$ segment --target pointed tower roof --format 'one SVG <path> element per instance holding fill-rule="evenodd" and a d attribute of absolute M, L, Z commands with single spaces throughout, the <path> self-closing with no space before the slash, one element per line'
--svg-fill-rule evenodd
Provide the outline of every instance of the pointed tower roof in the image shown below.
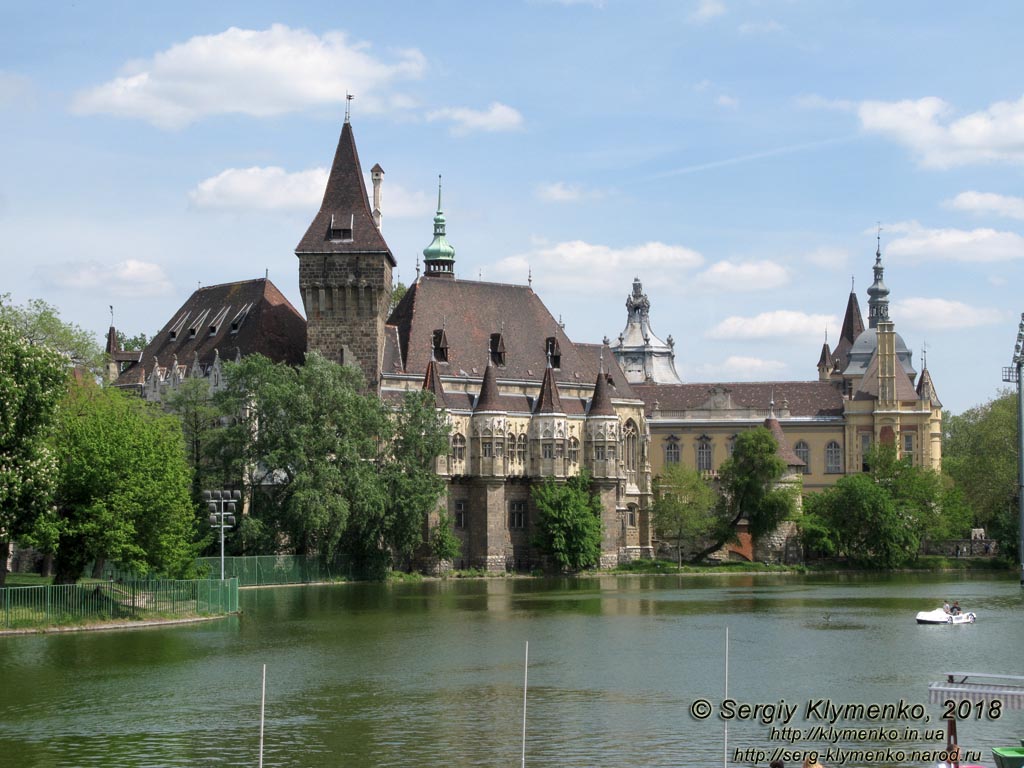
<path fill-rule="evenodd" d="M 603 355 L 602 360 L 601 368 L 596 381 L 594 392 L 587 415 L 588 417 L 597 416 L 617 416 L 612 404 L 609 390 L 608 377 L 604 370 L 603 361 Z"/>
<path fill-rule="evenodd" d="M 499 411 L 503 410 L 494 366 L 491 363 L 488 350 L 488 363 L 483 378 L 480 393 L 473 409 L 474 412 L 489 411 Z"/>
<path fill-rule="evenodd" d="M 435 403 L 439 406 L 443 406 L 446 402 L 444 389 L 435 360 L 431 359 L 428 364 L 423 382 L 422 389 L 432 392 L 435 398 Z"/>
<path fill-rule="evenodd" d="M 874 282 L 868 289 L 869 301 L 869 328 L 877 328 L 879 320 L 889 320 L 888 309 L 888 300 L 889 290 L 883 282 L 884 270 L 881 259 L 880 246 L 880 236 L 879 234 L 875 263 L 873 268 Z"/>
<path fill-rule="evenodd" d="M 425 276 L 432 277 L 454 278 L 455 248 L 446 240 L 446 221 L 442 207 L 442 199 L 441 176 L 438 175 L 438 201 L 437 210 L 434 220 L 434 236 L 432 241 L 423 251 L 425 267 Z"/>
<path fill-rule="evenodd" d="M 820 357 L 817 364 L 819 368 L 824 367 L 831 369 L 832 363 L 832 354 L 828 344 L 826 341 L 823 345 Z"/>
<path fill-rule="evenodd" d="M 934 384 L 927 367 L 923 367 L 918 383 L 916 391 L 921 400 L 927 400 L 931 402 L 933 408 L 941 408 L 942 404 L 937 395 Z"/>
<path fill-rule="evenodd" d="M 320 209 L 296 248 L 296 253 L 380 253 L 386 255 L 391 265 L 396 267 L 396 262 L 374 221 L 350 122 L 346 118 L 339 140 Z"/>
<path fill-rule="evenodd" d="M 564 413 L 563 407 L 560 400 L 551 365 L 549 360 L 549 366 L 546 368 L 535 410 L 536 414 L 560 414 Z"/>
<path fill-rule="evenodd" d="M 849 352 L 855 341 L 865 329 L 862 315 L 856 293 L 851 287 L 839 341 L 832 353 L 833 358 L 839 361 L 836 367 L 841 370 L 845 369 L 848 359 Z"/>
<path fill-rule="evenodd" d="M 786 463 L 788 467 L 794 468 L 806 466 L 805 462 L 797 456 L 790 446 L 786 437 L 778 420 L 774 414 L 774 407 L 772 407 L 769 417 L 765 419 L 764 425 L 772 434 L 778 444 L 777 453 Z"/>

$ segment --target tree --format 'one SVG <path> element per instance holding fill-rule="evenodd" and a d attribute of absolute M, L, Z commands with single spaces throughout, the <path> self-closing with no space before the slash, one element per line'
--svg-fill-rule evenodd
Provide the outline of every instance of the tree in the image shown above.
<path fill-rule="evenodd" d="M 452 530 L 452 519 L 443 511 L 439 516 L 437 524 L 432 528 L 429 542 L 433 556 L 440 561 L 454 561 L 461 554 L 461 542 Z"/>
<path fill-rule="evenodd" d="M 778 483 L 786 469 L 786 464 L 778 454 L 778 444 L 771 432 L 765 427 L 759 427 L 738 434 L 732 456 L 721 465 L 719 472 L 719 500 L 715 524 L 712 532 L 713 542 L 692 559 L 697 562 L 736 538 L 737 527 L 746 518 L 748 532 L 754 540 L 775 530 L 782 521 L 792 516 L 795 510 L 794 490 L 780 487 Z"/>
<path fill-rule="evenodd" d="M 56 538 L 55 583 L 75 583 L 90 560 L 109 560 L 142 575 L 153 572 L 175 576 L 185 575 L 194 562 L 195 515 L 189 493 L 190 473 L 185 457 L 180 422 L 156 406 L 113 388 L 104 388 L 88 381 L 71 387 L 60 407 L 54 446 L 59 462 L 54 517 L 46 520 L 36 536 Z"/>
<path fill-rule="evenodd" d="M 389 315 L 395 309 L 407 292 L 407 286 L 399 280 L 393 287 L 389 308 Z"/>
<path fill-rule="evenodd" d="M 1017 552 L 1018 520 L 1017 491 L 1018 478 L 1017 393 L 1011 390 L 1004 390 L 996 398 L 957 415 L 944 414 L 943 473 L 951 478 L 967 500 L 976 526 L 985 528 L 999 543 L 1001 551 L 1012 556 Z"/>
<path fill-rule="evenodd" d="M 0 317 L 0 587 L 5 584 L 10 543 L 29 533 L 49 508 L 56 470 L 56 457 L 48 441 L 58 404 L 65 390 L 68 370 L 64 358 L 54 350 L 31 342 L 17 331 L 4 319 Z"/>
<path fill-rule="evenodd" d="M 168 397 L 166 402 L 168 410 L 180 418 L 185 444 L 187 460 L 192 471 L 191 496 L 198 509 L 205 513 L 205 505 L 200 505 L 203 490 L 221 486 L 209 447 L 214 433 L 220 426 L 218 410 L 214 404 L 208 379 L 190 377 L 181 382 L 180 386 Z"/>
<path fill-rule="evenodd" d="M 115 334 L 118 347 L 123 351 L 141 351 L 145 349 L 149 342 L 146 334 L 141 332 L 129 338 L 123 331 L 117 330 Z"/>
<path fill-rule="evenodd" d="M 712 513 L 716 497 L 714 492 L 696 470 L 679 464 L 671 464 L 655 479 L 653 513 L 655 528 L 659 537 L 676 541 L 678 561 L 681 566 L 683 542 L 695 542 L 710 534 L 715 521 Z"/>
<path fill-rule="evenodd" d="M 590 490 L 590 477 L 585 471 L 562 482 L 549 478 L 532 490 L 532 498 L 538 512 L 535 545 L 554 560 L 561 569 L 574 572 L 596 566 L 600 560 L 602 536 L 601 507 L 600 498 Z"/>
<path fill-rule="evenodd" d="M 70 366 L 83 368 L 95 373 L 102 371 L 103 357 L 102 351 L 94 335 L 72 323 L 68 323 L 60 319 L 58 309 L 39 299 L 31 300 L 24 307 L 10 304 L 10 294 L 0 294 L 0 322 L 6 323 L 31 344 L 38 346 L 46 346 L 62 354 Z"/>

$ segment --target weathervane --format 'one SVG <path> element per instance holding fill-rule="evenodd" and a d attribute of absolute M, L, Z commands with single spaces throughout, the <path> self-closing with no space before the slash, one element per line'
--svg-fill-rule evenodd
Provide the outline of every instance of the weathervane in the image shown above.
<path fill-rule="evenodd" d="M 349 124 L 350 120 L 350 113 L 351 101 L 355 98 L 354 95 L 346 91 L 346 105 L 345 118 L 344 122 Z"/>

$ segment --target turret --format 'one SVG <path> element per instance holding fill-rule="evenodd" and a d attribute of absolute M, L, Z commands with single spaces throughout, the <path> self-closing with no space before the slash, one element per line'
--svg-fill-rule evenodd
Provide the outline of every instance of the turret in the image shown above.
<path fill-rule="evenodd" d="M 504 477 L 506 473 L 506 461 L 505 452 L 507 425 L 507 412 L 502 405 L 496 372 L 488 350 L 487 364 L 483 378 L 480 393 L 474 405 L 471 419 L 473 474 L 492 477 Z"/>
<path fill-rule="evenodd" d="M 379 163 L 374 165 L 371 171 L 371 176 L 373 191 L 373 207 L 372 214 L 374 222 L 378 229 L 381 230 L 382 224 L 382 207 L 381 203 L 382 197 L 382 181 L 384 172 Z"/>
<path fill-rule="evenodd" d="M 441 187 L 441 178 L 439 174 L 438 181 L 438 203 L 437 210 L 434 220 L 434 236 L 432 242 L 423 251 L 426 277 L 439 277 L 453 279 L 454 275 L 455 248 L 446 240 L 446 220 L 442 210 Z"/>
<path fill-rule="evenodd" d="M 619 436 L 619 420 L 611 400 L 608 375 L 604 372 L 603 358 L 586 418 L 584 454 L 586 464 L 595 479 L 617 478 L 618 474 L 618 463 L 617 448 Z"/>

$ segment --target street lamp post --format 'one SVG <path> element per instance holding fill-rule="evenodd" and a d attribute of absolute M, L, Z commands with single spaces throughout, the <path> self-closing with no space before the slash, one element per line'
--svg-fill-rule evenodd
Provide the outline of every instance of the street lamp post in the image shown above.
<path fill-rule="evenodd" d="M 239 490 L 208 490 L 203 492 L 203 497 L 206 502 L 210 513 L 209 520 L 211 527 L 220 529 L 220 544 L 221 582 L 225 577 L 225 529 L 230 529 L 234 527 L 235 523 L 236 502 L 240 500 L 241 495 Z"/>
<path fill-rule="evenodd" d="M 1018 559 L 1021 565 L 1020 583 L 1024 588 L 1024 378 L 1022 371 L 1024 364 L 1024 314 L 1022 312 L 1012 362 L 1012 367 L 1004 367 L 1002 378 L 1005 383 L 1016 383 L 1018 400 L 1018 468 L 1017 489 L 1019 522 L 1018 533 Z"/>

